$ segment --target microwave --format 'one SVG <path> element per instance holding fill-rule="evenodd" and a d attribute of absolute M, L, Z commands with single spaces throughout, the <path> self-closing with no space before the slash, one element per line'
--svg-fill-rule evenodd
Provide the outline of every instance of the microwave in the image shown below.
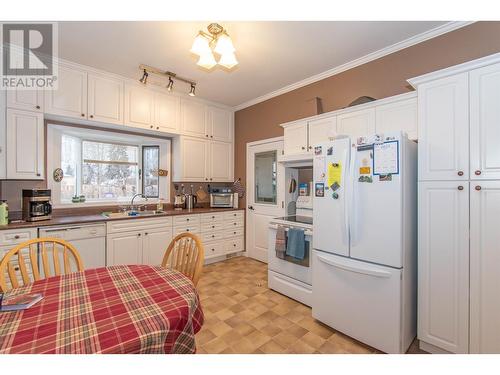
<path fill-rule="evenodd" d="M 226 187 L 222 187 L 220 188 L 212 188 L 210 191 L 210 207 L 215 208 L 232 208 L 234 203 L 234 197 L 233 193 L 231 189 Z"/>

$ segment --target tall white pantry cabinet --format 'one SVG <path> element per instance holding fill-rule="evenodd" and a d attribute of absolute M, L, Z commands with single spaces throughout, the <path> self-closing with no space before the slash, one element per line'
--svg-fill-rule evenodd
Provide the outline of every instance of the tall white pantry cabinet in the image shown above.
<path fill-rule="evenodd" d="M 419 236 L 418 335 L 421 348 L 433 352 L 472 353 L 500 353 L 500 228 L 498 224 L 500 216 L 500 53 L 409 80 L 418 90 L 419 172 Z"/>

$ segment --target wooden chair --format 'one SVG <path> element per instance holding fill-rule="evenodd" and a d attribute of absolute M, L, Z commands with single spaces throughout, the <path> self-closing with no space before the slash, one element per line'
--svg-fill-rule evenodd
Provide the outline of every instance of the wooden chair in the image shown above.
<path fill-rule="evenodd" d="M 162 266 L 174 269 L 182 273 L 192 280 L 193 284 L 196 286 L 200 278 L 204 262 L 204 248 L 200 238 L 191 233 L 181 233 L 173 239 L 167 249 L 162 262 Z"/>
<path fill-rule="evenodd" d="M 12 288 L 16 288 L 20 286 L 19 280 L 25 285 L 31 282 L 52 276 L 56 276 L 61 275 L 61 259 L 64 272 L 66 274 L 73 272 L 71 268 L 72 262 L 76 267 L 76 271 L 83 271 L 84 269 L 80 255 L 73 245 L 59 238 L 40 238 L 27 241 L 18 245 L 6 253 L 0 263 L 0 289 L 4 292 Z M 7 275 L 10 282 L 8 286 L 7 282 Z M 39 258 L 41 263 L 41 269 L 39 266 Z M 73 262 L 69 261 L 71 256 Z"/>

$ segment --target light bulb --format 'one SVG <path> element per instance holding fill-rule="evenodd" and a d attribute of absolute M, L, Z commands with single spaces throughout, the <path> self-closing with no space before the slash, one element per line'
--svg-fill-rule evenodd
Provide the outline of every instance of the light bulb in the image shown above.
<path fill-rule="evenodd" d="M 230 53 L 234 53 L 235 49 L 231 39 L 225 32 L 218 37 L 216 45 L 214 49 L 215 52 L 221 55 L 225 55 Z"/>
<path fill-rule="evenodd" d="M 204 37 L 200 32 L 196 37 L 191 48 L 190 52 L 195 54 L 199 56 L 201 56 L 211 51 L 210 49 L 209 42 L 206 37 Z"/>
<path fill-rule="evenodd" d="M 218 64 L 230 69 L 238 64 L 238 61 L 237 61 L 234 53 L 227 53 L 222 55 L 218 63 Z"/>
<path fill-rule="evenodd" d="M 204 68 L 209 69 L 213 68 L 217 63 L 211 51 L 208 52 L 203 54 L 202 54 L 199 59 L 197 63 L 197 65 L 198 65 Z"/>

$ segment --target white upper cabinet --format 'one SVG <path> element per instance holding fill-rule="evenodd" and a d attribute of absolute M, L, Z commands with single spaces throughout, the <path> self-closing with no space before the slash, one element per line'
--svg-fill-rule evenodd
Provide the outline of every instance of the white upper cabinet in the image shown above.
<path fill-rule="evenodd" d="M 174 96 L 169 93 L 154 92 L 154 129 L 159 131 L 177 133 L 179 132 L 179 119 L 180 101 L 179 97 Z"/>
<path fill-rule="evenodd" d="M 88 118 L 97 121 L 118 124 L 123 124 L 124 118 L 124 84 L 121 80 L 103 75 L 88 73 Z"/>
<path fill-rule="evenodd" d="M 124 121 L 125 125 L 129 125 L 149 129 L 153 129 L 154 127 L 153 123 L 154 115 L 153 100 L 154 92 L 146 87 L 137 85 L 125 85 L 125 117 Z"/>
<path fill-rule="evenodd" d="M 338 115 L 337 118 L 337 133 L 340 135 L 348 135 L 354 138 L 367 135 L 373 134 L 376 132 L 375 121 L 375 108 L 368 108 L 368 109 L 356 111 Z"/>
<path fill-rule="evenodd" d="M 35 112 L 7 109 L 7 127 L 6 131 L 7 149 L 7 160 L 6 175 L 7 179 L 44 180 L 44 135 L 43 114 Z"/>
<path fill-rule="evenodd" d="M 233 120 L 232 122 L 233 113 L 229 111 L 219 108 L 212 106 L 207 106 L 207 117 L 208 125 L 207 127 L 209 138 L 218 141 L 231 142 L 233 139 Z"/>
<path fill-rule="evenodd" d="M 173 180 L 176 181 L 201 182 L 209 181 L 209 162 L 210 142 L 206 140 L 192 137 L 181 136 L 174 138 L 173 144 Z"/>
<path fill-rule="evenodd" d="M 453 353 L 467 353 L 469 348 L 469 181 L 427 181 L 419 183 L 418 210 L 418 229 L 419 233 L 418 250 L 418 339 Z"/>
<path fill-rule="evenodd" d="M 181 130 L 182 134 L 194 136 L 199 137 L 209 138 L 207 123 L 206 118 L 206 106 L 198 102 L 181 99 Z"/>
<path fill-rule="evenodd" d="M 336 116 L 310 121 L 308 124 L 308 149 L 310 153 L 313 153 L 313 149 L 316 144 L 328 141 L 329 137 L 333 135 L 336 131 Z"/>
<path fill-rule="evenodd" d="M 464 73 L 421 84 L 418 88 L 419 157 L 419 180 L 467 180 L 469 176 L 469 103 L 468 74 Z"/>
<path fill-rule="evenodd" d="M 287 125 L 284 129 L 284 155 L 290 155 L 307 154 L 308 142 L 308 125 L 306 121 L 296 123 Z"/>
<path fill-rule="evenodd" d="M 7 91 L 7 107 L 15 109 L 25 110 L 39 112 L 44 112 L 44 94 L 43 90 L 30 90 L 14 89 Z"/>
<path fill-rule="evenodd" d="M 396 131 L 402 131 L 407 133 L 409 139 L 416 140 L 418 139 L 417 125 L 417 98 L 412 98 L 410 99 L 378 106 L 376 108 L 376 133 L 382 133 Z"/>
<path fill-rule="evenodd" d="M 57 90 L 45 90 L 45 112 L 50 114 L 78 118 L 87 118 L 87 72 L 76 68 L 63 65 L 59 65 L 58 70 L 58 86 Z"/>
<path fill-rule="evenodd" d="M 500 311 L 500 295 L 499 291 L 500 281 L 500 254 L 499 250 L 500 234 L 498 227 L 498 214 L 500 210 L 500 181 L 475 181 L 470 184 L 470 304 L 470 353 L 500 353 L 500 327 L 499 323 Z"/>
<path fill-rule="evenodd" d="M 233 150 L 232 143 L 223 142 L 215 141 L 211 141 L 210 144 L 209 181 L 224 182 L 233 182 Z"/>
<path fill-rule="evenodd" d="M 500 145 L 499 147 L 500 136 L 500 64 L 496 64 L 479 69 L 470 72 L 470 179 L 500 179 Z"/>

